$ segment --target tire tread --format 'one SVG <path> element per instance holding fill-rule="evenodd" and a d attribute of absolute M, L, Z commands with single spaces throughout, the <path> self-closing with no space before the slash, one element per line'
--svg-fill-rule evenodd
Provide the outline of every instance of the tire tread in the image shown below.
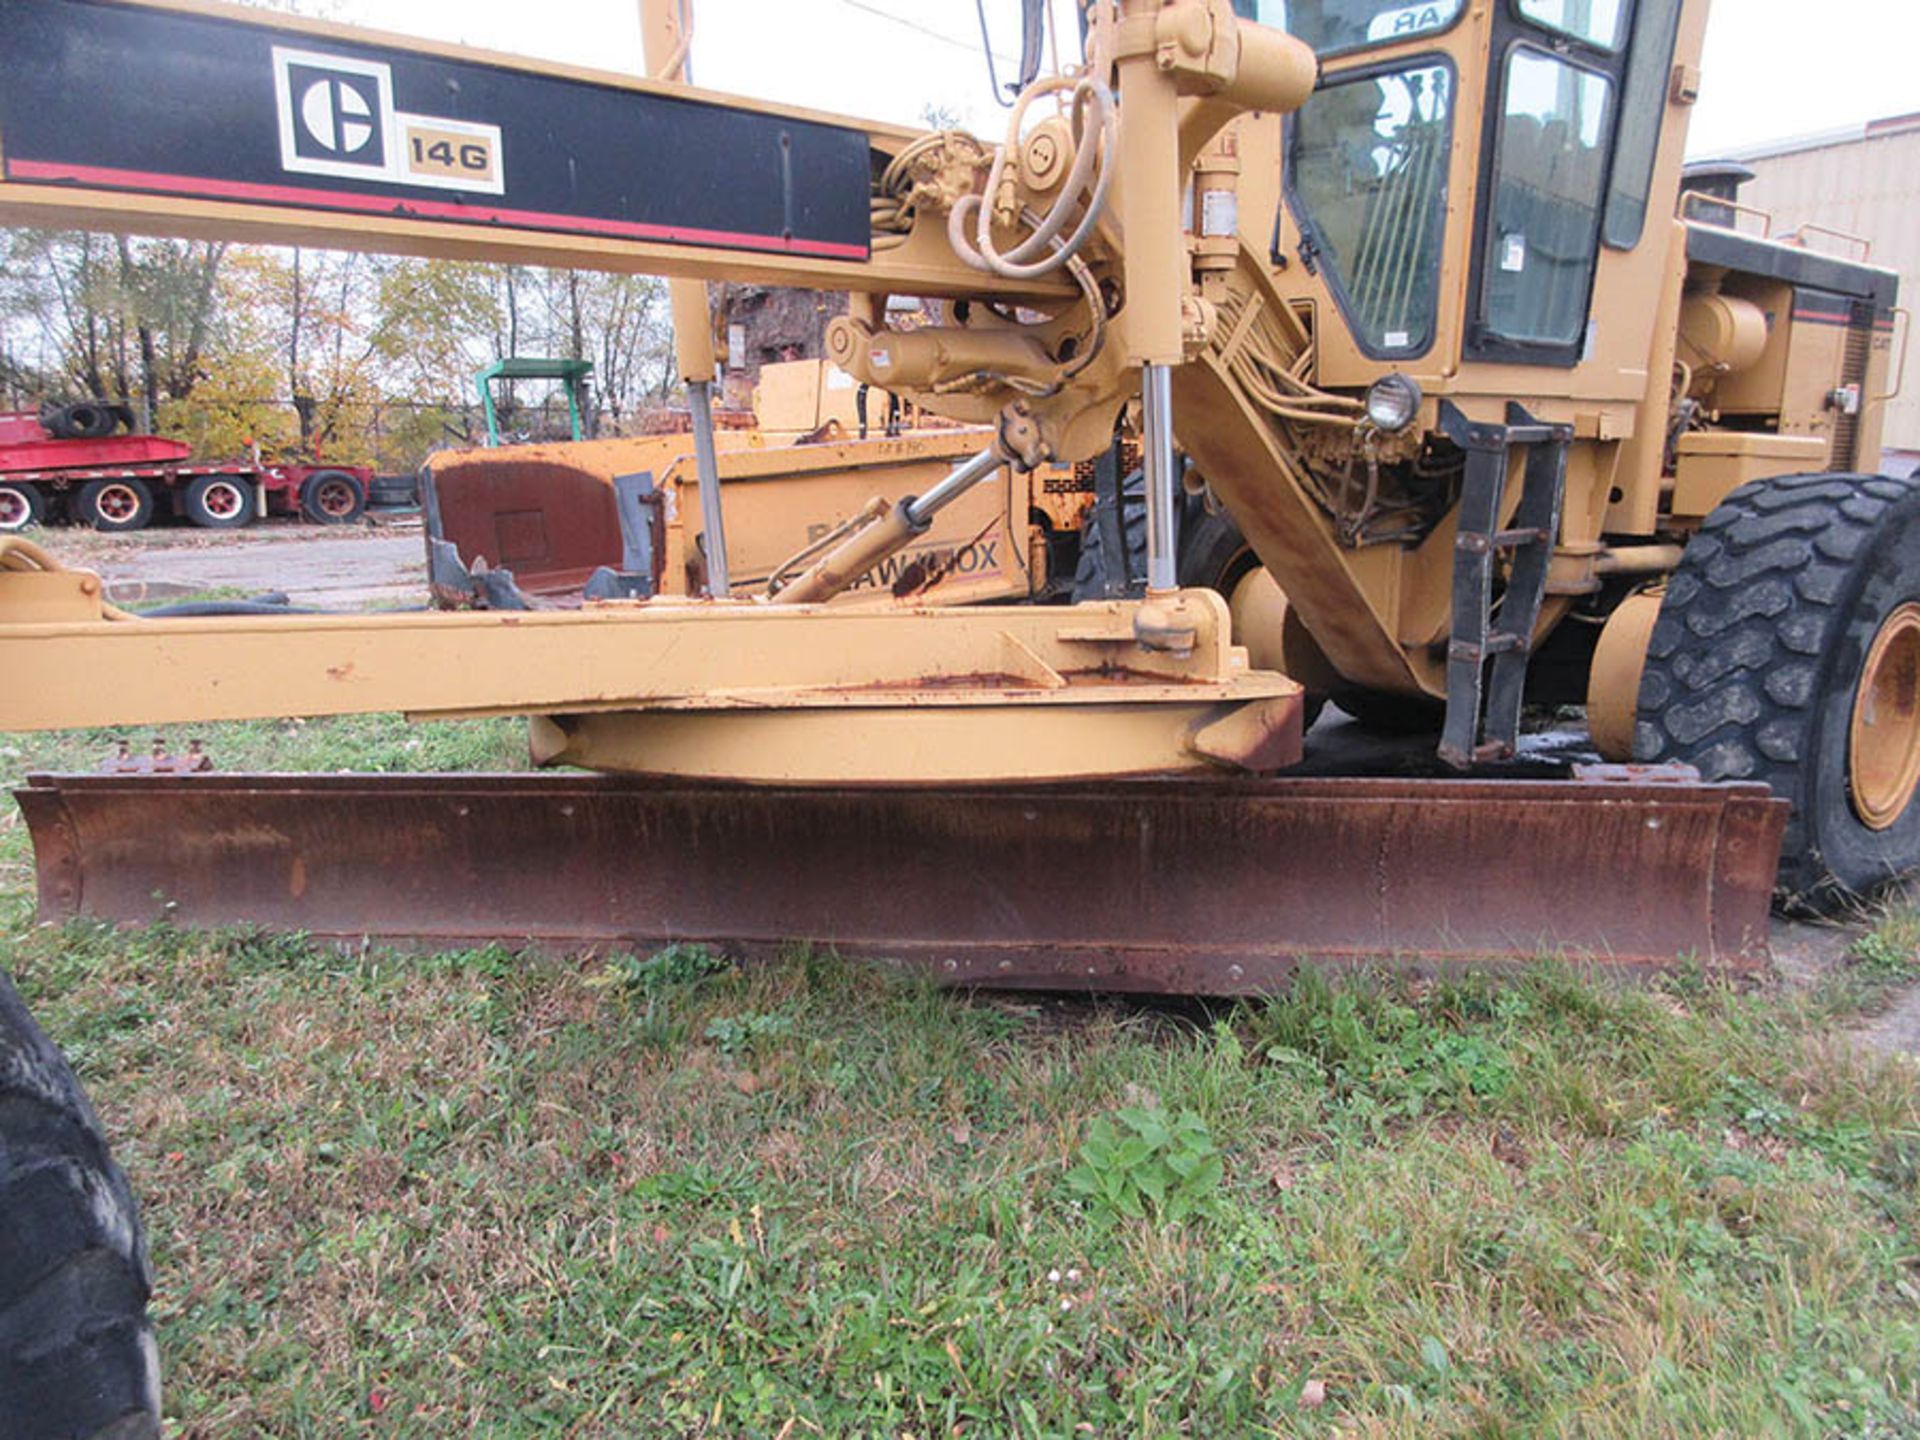
<path fill-rule="evenodd" d="M 107 1436 L 125 1440 L 159 1436 L 157 1360 L 147 1309 L 153 1283 L 131 1189 L 112 1157 L 96 1117 L 63 1057 L 33 1022 L 13 985 L 0 974 L 0 1413 L 10 1417 L 9 1440 Z"/>
<path fill-rule="evenodd" d="M 1810 895 L 1831 884 L 1804 813 L 1817 719 L 1835 647 L 1848 626 L 1859 565 L 1898 508 L 1920 501 L 1920 482 L 1861 476 L 1808 475 L 1759 480 L 1732 492 L 1707 521 L 1672 580 L 1652 637 L 1639 699 L 1634 757 L 1644 763 L 1692 764 L 1709 780 L 1760 780 L 1795 804 L 1782 855 L 1781 883 L 1790 896 Z"/>

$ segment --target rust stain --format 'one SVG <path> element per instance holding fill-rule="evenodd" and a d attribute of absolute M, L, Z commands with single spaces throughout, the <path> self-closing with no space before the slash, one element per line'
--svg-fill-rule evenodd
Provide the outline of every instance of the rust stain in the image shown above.
<path fill-rule="evenodd" d="M 770 954 L 795 937 L 924 969 L 946 984 L 1223 994 L 1260 993 L 1303 964 L 1499 960 L 1521 965 L 1561 953 L 1631 970 L 1693 958 L 1737 973 L 1764 966 L 1770 894 L 1787 807 L 1762 786 L 1368 779 L 1209 780 L 925 789 L 762 787 L 602 776 L 35 776 L 20 800 L 41 857 L 40 917 L 150 921 L 156 892 L 168 895 L 176 922 L 458 946 L 502 938 L 558 951 L 692 937 Z M 1607 885 L 1567 886 L 1567 874 L 1605 873 Z"/>

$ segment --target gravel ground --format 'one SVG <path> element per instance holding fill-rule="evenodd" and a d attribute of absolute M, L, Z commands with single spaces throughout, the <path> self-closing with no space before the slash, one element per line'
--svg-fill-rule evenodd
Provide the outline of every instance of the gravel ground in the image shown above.
<path fill-rule="evenodd" d="M 78 529 L 48 530 L 36 538 L 65 563 L 95 570 L 108 581 L 111 600 L 127 605 L 221 591 L 239 596 L 281 591 L 297 606 L 349 610 L 425 604 L 425 561 L 419 520 L 411 517 L 352 527 L 330 528 L 292 522 L 258 525 L 240 533 L 213 533 L 181 527 L 163 527 L 129 536 L 109 536 Z"/>

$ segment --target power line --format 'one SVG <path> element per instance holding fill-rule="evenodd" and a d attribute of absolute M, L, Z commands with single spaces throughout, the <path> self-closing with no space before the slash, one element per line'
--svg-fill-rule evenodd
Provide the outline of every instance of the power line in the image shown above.
<path fill-rule="evenodd" d="M 964 41 L 931 28 L 916 21 L 863 0 L 839 0 L 840 4 L 872 14 L 954 48 L 976 55 L 981 53 L 980 46 L 971 41 Z M 996 59 L 1006 63 L 1013 63 L 1011 57 L 993 51 Z"/>

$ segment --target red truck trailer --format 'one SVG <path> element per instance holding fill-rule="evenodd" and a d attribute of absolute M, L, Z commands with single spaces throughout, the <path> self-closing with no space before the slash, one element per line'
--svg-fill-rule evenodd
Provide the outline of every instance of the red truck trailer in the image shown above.
<path fill-rule="evenodd" d="M 195 462 L 187 445 L 156 436 L 132 433 L 132 414 L 125 406 L 85 403 L 29 412 L 0 412 L 0 532 L 18 531 L 30 525 L 67 520 L 105 531 L 137 531 L 160 517 L 176 516 L 208 529 L 238 529 L 262 515 L 300 515 L 323 524 L 348 524 L 365 513 L 372 473 L 354 465 L 261 464 L 251 460 Z"/>

